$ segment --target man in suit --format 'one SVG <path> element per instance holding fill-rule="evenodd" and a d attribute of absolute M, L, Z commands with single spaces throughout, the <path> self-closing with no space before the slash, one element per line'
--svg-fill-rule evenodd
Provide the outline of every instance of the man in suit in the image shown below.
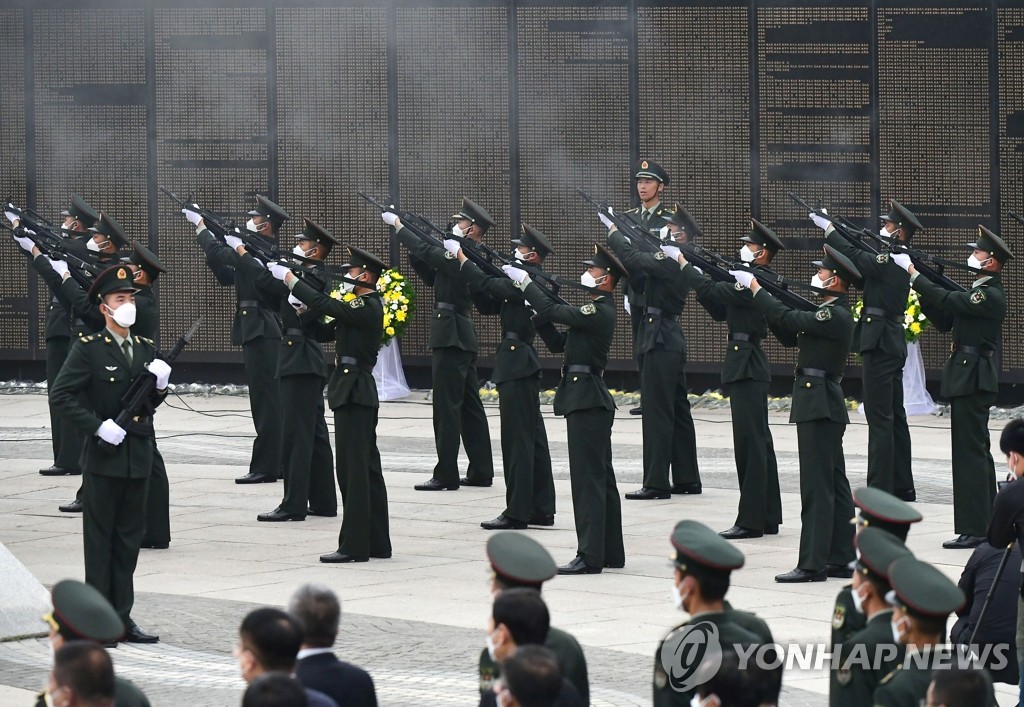
<path fill-rule="evenodd" d="M 333 647 L 337 636 L 341 613 L 340 601 L 333 591 L 322 585 L 306 584 L 298 589 L 291 597 L 288 610 L 301 626 L 303 637 L 294 671 L 297 678 L 304 686 L 328 695 L 341 707 L 376 707 L 377 701 L 373 681 L 369 674 L 361 668 L 339 660 L 335 655 Z"/>

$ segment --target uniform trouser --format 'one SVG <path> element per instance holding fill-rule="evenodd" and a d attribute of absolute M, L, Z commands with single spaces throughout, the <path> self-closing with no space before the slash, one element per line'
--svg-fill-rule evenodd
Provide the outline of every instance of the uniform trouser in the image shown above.
<path fill-rule="evenodd" d="M 644 487 L 668 492 L 673 484 L 700 484 L 695 432 L 688 395 L 684 368 L 686 359 L 685 353 L 654 349 L 642 355 L 641 393 L 644 412 L 642 423 L 643 439 Z M 671 484 L 669 475 L 671 467 Z"/>
<path fill-rule="evenodd" d="M 432 350 L 432 407 L 435 442 L 438 460 L 433 473 L 433 478 L 448 486 L 459 484 L 460 476 L 458 458 L 460 437 L 465 448 L 469 463 L 468 479 L 474 483 L 490 483 L 493 478 L 493 462 L 489 428 L 479 393 L 479 384 L 475 365 L 477 354 L 452 347 L 445 347 Z"/>
<path fill-rule="evenodd" d="M 77 427 L 66 419 L 57 408 L 49 404 L 49 409 L 54 465 L 66 469 L 80 469 L 79 459 L 84 446 L 84 437 Z M 48 391 L 52 389 L 55 380 L 69 353 L 71 342 L 69 337 L 54 337 L 46 340 L 45 361 Z"/>
<path fill-rule="evenodd" d="M 801 530 L 798 569 L 821 572 L 828 565 L 846 565 L 855 558 L 853 543 L 854 527 L 850 522 L 855 513 L 850 487 L 846 474 L 842 442 L 847 424 L 822 419 L 797 423 L 800 474 L 801 514 Z"/>
<path fill-rule="evenodd" d="M 253 442 L 249 472 L 277 478 L 282 478 L 282 432 L 280 424 L 281 410 L 280 384 L 277 374 L 280 339 L 262 337 L 243 344 L 245 378 L 249 393 L 249 401 L 256 435 Z"/>
<path fill-rule="evenodd" d="M 863 352 L 863 387 L 866 419 L 869 427 L 867 485 L 891 493 L 914 489 L 911 462 L 911 440 L 904 406 L 903 389 L 903 369 L 906 357 L 895 356 L 875 350 Z"/>
<path fill-rule="evenodd" d="M 506 517 L 525 522 L 533 515 L 553 515 L 555 511 L 555 494 L 547 435 L 539 404 L 540 378 L 535 375 L 531 377 L 508 381 L 498 384 L 503 466 L 506 488 Z"/>
<path fill-rule="evenodd" d="M 97 589 L 111 604 L 127 627 L 133 625 L 130 616 L 134 601 L 133 577 L 144 532 L 146 499 L 150 476 L 129 479 L 105 476 L 85 470 L 82 492 L 84 506 L 83 521 L 83 536 L 86 582 Z"/>
<path fill-rule="evenodd" d="M 643 356 L 637 352 L 637 343 L 641 324 L 644 318 L 645 308 L 643 305 L 637 305 L 630 302 L 631 307 L 630 314 L 630 324 L 632 336 L 632 342 L 638 373 L 642 381 L 643 365 Z"/>
<path fill-rule="evenodd" d="M 325 378 L 314 374 L 287 375 L 280 379 L 281 406 L 280 423 L 283 443 L 282 458 L 284 465 L 285 496 L 279 507 L 287 513 L 305 516 L 308 508 L 324 514 L 337 513 L 337 504 L 332 453 L 326 421 L 323 393 Z"/>
<path fill-rule="evenodd" d="M 958 534 L 982 537 L 986 535 L 996 491 L 994 462 L 990 452 L 990 437 L 988 429 L 989 411 L 996 399 L 996 393 L 980 391 L 972 395 L 951 397 L 952 475 L 954 510 L 954 530 Z"/>
<path fill-rule="evenodd" d="M 337 478 L 343 505 L 343 516 L 338 545 L 340 553 L 356 557 L 389 556 L 392 550 L 389 532 L 388 501 L 377 442 L 378 407 L 349 404 L 334 409 L 337 463 Z"/>
<path fill-rule="evenodd" d="M 767 398 L 769 382 L 745 379 L 724 384 L 729 397 L 731 409 L 735 459 L 740 492 L 740 497 L 735 526 L 759 531 L 769 525 L 776 525 L 782 523 L 782 508 L 777 461 L 768 420 Z"/>
<path fill-rule="evenodd" d="M 142 542 L 142 546 L 162 545 L 170 542 L 169 504 L 169 484 L 164 460 L 154 441 L 152 474 L 147 496 L 144 536 Z"/>
<path fill-rule="evenodd" d="M 622 565 L 625 561 L 621 517 L 621 503 L 615 480 L 612 462 L 611 431 L 614 420 L 614 411 L 601 408 L 591 408 L 566 414 L 572 500 L 578 541 L 578 556 L 582 557 L 588 566 L 602 568 L 607 565 Z"/>

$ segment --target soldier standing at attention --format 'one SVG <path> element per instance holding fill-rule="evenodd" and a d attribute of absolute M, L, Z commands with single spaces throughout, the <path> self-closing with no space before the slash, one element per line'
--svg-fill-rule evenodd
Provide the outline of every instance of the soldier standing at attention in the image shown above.
<path fill-rule="evenodd" d="M 892 260 L 909 272 L 911 285 L 920 295 L 929 317 L 939 331 L 953 331 L 954 348 L 942 372 L 941 394 L 950 400 L 951 416 L 954 529 L 959 536 L 942 544 L 946 549 L 970 549 L 984 541 L 996 492 L 994 463 L 990 451 L 990 436 L 987 428 L 990 408 L 995 404 L 998 387 L 999 366 L 996 354 L 1001 346 L 1002 327 L 1006 314 L 1006 300 L 1000 272 L 1013 255 L 1000 237 L 983 226 L 979 226 L 977 243 L 967 244 L 972 251 L 967 264 L 979 273 L 967 292 L 950 291 L 921 276 L 906 254 L 892 256 Z"/>
<path fill-rule="evenodd" d="M 854 324 L 847 295 L 850 283 L 860 281 L 861 275 L 851 261 L 827 244 L 824 259 L 814 263 L 817 269 L 811 284 L 821 290 L 825 300 L 814 312 L 795 311 L 761 289 L 754 273 L 747 270 L 731 271 L 737 282 L 751 290 L 755 307 L 763 314 L 784 345 L 798 347 L 798 363 L 795 373 L 791 422 L 796 423 L 799 449 L 801 508 L 801 534 L 798 564 L 794 570 L 774 577 L 780 583 L 826 581 L 829 567 L 849 577 L 848 565 L 854 558 L 852 518 L 854 509 L 846 473 L 842 441 L 849 420 L 841 384 Z"/>

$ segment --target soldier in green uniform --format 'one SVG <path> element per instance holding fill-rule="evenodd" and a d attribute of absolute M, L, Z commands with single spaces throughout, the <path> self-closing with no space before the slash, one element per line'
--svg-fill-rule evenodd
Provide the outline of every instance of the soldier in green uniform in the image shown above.
<path fill-rule="evenodd" d="M 284 282 L 295 297 L 310 308 L 311 313 L 329 316 L 334 329 L 335 369 L 328 386 L 328 403 L 334 414 L 337 481 L 343 502 L 343 519 L 337 551 L 320 556 L 320 561 L 327 563 L 365 562 L 370 558 L 390 558 L 392 551 L 389 530 L 387 494 L 376 437 L 379 403 L 373 371 L 382 341 L 384 305 L 375 285 L 385 268 L 384 262 L 370 252 L 351 246 L 347 248 L 349 257 L 340 270 L 353 282 L 343 281 L 342 290 L 355 296 L 347 301 L 336 300 L 299 279 L 290 271 L 284 273 Z"/>
<path fill-rule="evenodd" d="M 918 292 L 932 322 L 941 331 L 953 331 L 954 348 L 942 372 L 940 393 L 950 400 L 951 416 L 953 496 L 954 500 L 954 530 L 959 536 L 942 544 L 947 549 L 972 549 L 984 541 L 995 496 L 995 473 L 988 429 L 989 410 L 996 400 L 999 372 L 998 354 L 1007 306 L 1001 276 L 1002 268 L 1013 256 L 1006 243 L 996 234 L 979 224 L 978 241 L 967 245 L 973 251 L 967 264 L 979 273 L 967 292 L 950 291 L 921 276 L 906 255 L 892 256 L 894 261 L 909 272 L 912 287 Z"/>
<path fill-rule="evenodd" d="M 767 397 L 771 378 L 767 357 L 760 345 L 768 330 L 763 314 L 754 308 L 751 291 L 743 287 L 715 281 L 689 264 L 681 253 L 678 258 L 683 279 L 693 288 L 700 303 L 714 320 L 727 322 L 729 330 L 727 347 L 722 369 L 722 384 L 729 397 L 733 428 L 734 452 L 740 491 L 739 506 L 734 526 L 719 533 L 727 539 L 755 538 L 777 533 L 782 520 L 782 508 L 776 456 L 768 419 Z M 784 249 L 782 242 L 772 230 L 751 218 L 751 234 L 741 237 L 740 260 L 765 268 L 770 264 L 776 253 Z"/>
<path fill-rule="evenodd" d="M 257 520 L 265 522 L 304 521 L 307 515 L 335 517 L 337 512 L 333 454 L 325 418 L 324 390 L 327 380 L 327 366 L 318 339 L 322 336 L 319 316 L 294 297 L 283 281 L 289 267 L 278 263 L 263 264 L 247 251 L 241 239 L 228 234 L 224 242 L 239 255 L 239 267 L 268 298 L 277 298 L 279 317 L 283 325 L 277 372 L 280 393 L 279 426 L 281 434 L 285 488 L 282 501 L 273 511 L 257 515 Z M 309 219 L 304 217 L 303 231 L 295 236 L 296 244 L 291 253 L 315 273 L 324 273 L 323 262 L 337 242 L 333 235 Z"/>
<path fill-rule="evenodd" d="M 868 429 L 868 485 L 893 493 L 908 502 L 916 499 L 911 467 L 911 440 L 904 407 L 902 375 L 907 355 L 904 327 L 905 306 L 910 288 L 909 281 L 902 269 L 891 260 L 889 252 L 872 255 L 843 238 L 826 218 L 813 213 L 809 216 L 826 233 L 826 242 L 851 259 L 865 278 L 862 314 L 855 327 L 853 349 L 860 353 L 863 365 L 863 393 Z M 917 230 L 924 228 L 915 215 L 895 200 L 890 200 L 890 212 L 883 219 L 882 238 L 907 243 Z"/>
<path fill-rule="evenodd" d="M 506 492 L 506 509 L 494 519 L 480 523 L 483 528 L 492 530 L 524 529 L 530 524 L 549 526 L 554 525 L 555 495 L 548 441 L 539 403 L 541 367 L 533 342 L 536 334 L 531 309 L 520 290 L 506 277 L 489 277 L 460 250 L 457 254 L 464 280 L 478 297 L 478 309 L 484 296 L 492 300 L 487 312 L 501 314 L 502 337 L 497 349 L 491 380 L 497 387 L 499 395 L 502 458 Z M 514 240 L 516 258 L 534 268 L 541 268 L 544 260 L 554 250 L 544 233 L 524 223 L 521 237 Z"/>
<path fill-rule="evenodd" d="M 904 501 L 880 489 L 869 487 L 861 487 L 853 491 L 853 501 L 857 508 L 857 515 L 855 519 L 856 534 L 866 528 L 871 527 L 885 531 L 897 538 L 901 543 L 905 543 L 911 524 L 919 522 L 922 518 L 921 514 Z M 856 609 L 853 593 L 853 584 L 847 584 L 840 591 L 836 598 L 832 619 L 831 645 L 847 642 L 852 635 L 865 628 L 866 622 L 864 614 Z"/>
<path fill-rule="evenodd" d="M 153 340 L 132 334 L 130 327 L 135 323 L 134 286 L 130 269 L 120 264 L 100 272 L 89 291 L 89 298 L 100 304 L 107 325 L 102 332 L 82 338 L 72 350 L 54 385 L 54 401 L 87 437 L 82 494 L 84 509 L 83 536 L 85 552 L 86 581 L 108 598 L 127 628 L 126 642 L 154 642 L 159 639 L 140 630 L 130 616 L 134 600 L 133 577 L 144 532 L 146 497 L 153 466 L 154 436 L 152 414 L 138 416 L 127 431 L 113 421 L 121 411 L 121 399 L 135 378 L 148 370 L 156 379 L 156 389 L 150 400 L 153 409 L 164 399 L 171 368 L 157 357 Z M 115 447 L 111 454 L 100 447 L 99 439 Z"/>
<path fill-rule="evenodd" d="M 625 268 L 605 246 L 595 244 L 594 257 L 582 263 L 588 267 L 580 283 L 593 289 L 592 301 L 579 307 L 556 303 L 520 269 L 507 265 L 502 268 L 524 293 L 527 300 L 545 322 L 569 325 L 567 332 L 558 332 L 551 323 L 538 330 L 550 351 L 563 354 L 562 377 L 555 394 L 554 413 L 566 417 L 572 498 L 578 543 L 577 557 L 557 570 L 559 574 L 597 574 L 607 567 L 622 568 L 625 563 L 621 521 L 621 504 L 616 485 L 612 463 L 611 432 L 616 407 L 603 378 L 614 330 L 616 313 L 612 295 L 619 279 L 625 275 Z"/>
<path fill-rule="evenodd" d="M 880 528 L 868 527 L 857 534 L 858 558 L 854 566 L 853 595 L 856 612 L 866 619 L 865 626 L 840 644 L 832 646 L 829 703 L 832 707 L 857 707 L 870 704 L 879 681 L 900 663 L 903 657 L 903 646 L 894 642 L 891 621 L 893 611 L 885 597 L 891 589 L 888 578 L 888 569 L 896 559 L 913 556 L 901 540 Z"/>
<path fill-rule="evenodd" d="M 435 301 L 428 341 L 432 351 L 432 406 L 435 441 L 438 460 L 430 480 L 414 487 L 423 491 L 458 490 L 461 485 L 489 487 L 493 482 L 493 462 L 488 424 L 479 395 L 479 383 L 476 370 L 478 343 L 470 309 L 471 301 L 456 255 L 461 246 L 457 238 L 445 239 L 443 248 L 427 243 L 404 227 L 395 213 L 384 211 L 382 217 L 386 224 L 395 228 L 399 242 L 409 248 L 411 264 L 424 282 L 434 289 Z M 495 221 L 483 208 L 464 196 L 460 211 L 454 215 L 453 236 L 480 242 Z M 458 458 L 460 436 L 469 461 L 467 476 L 459 481 Z"/>
<path fill-rule="evenodd" d="M 543 583 L 555 576 L 557 568 L 554 560 L 546 549 L 534 540 L 521 533 L 505 532 L 492 535 L 487 541 L 486 550 L 493 574 L 490 590 L 493 598 L 506 589 L 527 588 L 541 592 Z M 544 645 L 555 653 L 564 677 L 575 686 L 585 703 L 589 703 L 589 682 L 587 666 L 583 651 L 577 640 L 571 634 L 551 626 Z M 485 647 L 481 652 L 479 663 L 480 691 L 482 695 L 492 691 L 494 683 L 500 675 L 497 663 L 493 661 Z"/>
<path fill-rule="evenodd" d="M 701 494 L 701 487 L 696 450 L 696 439 L 685 377 L 686 347 L 685 336 L 678 321 L 690 288 L 689 283 L 679 276 L 679 269 L 673 258 L 679 251 L 670 235 L 660 249 L 645 243 L 634 243 L 601 213 L 602 222 L 609 228 L 608 245 L 627 269 L 630 283 L 644 282 L 643 315 L 635 332 L 635 352 L 641 361 L 640 374 L 642 403 L 646 413 L 643 417 L 643 453 L 644 475 L 641 489 L 624 495 L 627 500 L 668 499 L 672 493 Z M 631 302 L 632 313 L 641 308 Z"/>
<path fill-rule="evenodd" d="M 279 423 L 281 401 L 279 383 L 277 376 L 279 352 L 281 348 L 281 326 L 277 313 L 278 301 L 256 285 L 251 276 L 241 266 L 240 257 L 235 250 L 213 236 L 198 213 L 183 208 L 186 218 L 196 227 L 197 241 L 205 254 L 206 263 L 222 286 L 235 288 L 236 306 L 231 335 L 231 345 L 242 347 L 245 377 L 255 433 L 248 473 L 236 479 L 236 483 L 245 484 L 277 482 L 282 476 L 281 449 L 282 441 Z M 250 211 L 246 229 L 272 242 L 277 241 L 280 228 L 290 217 L 287 211 L 262 195 L 258 195 L 256 207 Z"/>
<path fill-rule="evenodd" d="M 655 655 L 653 679 L 653 703 L 655 707 L 674 705 L 689 705 L 696 685 L 687 685 L 685 679 L 697 668 L 685 662 L 693 657 L 694 651 L 679 650 L 688 633 L 711 628 L 722 650 L 733 650 L 736 645 L 748 646 L 773 644 L 773 637 L 766 623 L 754 614 L 731 608 L 725 600 L 732 572 L 745 564 L 745 558 L 741 551 L 706 526 L 696 521 L 684 520 L 676 524 L 670 539 L 675 550 L 673 588 L 676 607 L 688 613 L 690 618 L 673 629 L 659 645 Z"/>
<path fill-rule="evenodd" d="M 812 279 L 812 285 L 822 290 L 825 299 L 816 311 L 806 312 L 791 309 L 763 290 L 749 270 L 733 271 L 735 280 L 752 291 L 754 305 L 765 317 L 782 343 L 799 348 L 790 421 L 797 424 L 801 498 L 801 535 L 798 565 L 793 571 L 775 576 L 775 581 L 783 583 L 825 581 L 829 564 L 849 576 L 847 566 L 853 558 L 853 529 L 849 521 L 854 513 L 849 483 L 846 476 L 842 442 L 849 419 L 840 383 L 849 351 L 854 323 L 847 296 L 849 285 L 862 279 L 859 271 L 850 260 L 826 244 L 824 260 L 814 262 L 817 272 Z"/>

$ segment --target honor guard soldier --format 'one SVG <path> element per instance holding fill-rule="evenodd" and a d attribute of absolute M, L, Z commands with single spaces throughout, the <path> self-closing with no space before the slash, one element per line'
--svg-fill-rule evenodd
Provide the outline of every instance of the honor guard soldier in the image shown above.
<path fill-rule="evenodd" d="M 967 245 L 972 251 L 967 264 L 979 274 L 966 292 L 950 291 L 921 276 L 906 255 L 892 256 L 893 260 L 910 273 L 911 285 L 920 295 L 929 318 L 939 331 L 952 331 L 954 348 L 944 367 L 941 378 L 941 395 L 950 400 L 951 417 L 954 530 L 959 536 L 942 544 L 947 549 L 971 549 L 984 541 L 995 496 L 995 473 L 988 429 L 989 412 L 998 392 L 999 365 L 997 354 L 1001 345 L 1002 328 L 1007 309 L 1001 274 L 1003 267 L 1013 256 L 1006 244 L 997 234 L 979 224 L 978 241 Z"/>
<path fill-rule="evenodd" d="M 241 238 L 229 235 L 224 240 L 239 255 L 239 266 L 268 297 L 277 298 L 279 315 L 283 328 L 276 374 L 280 392 L 279 426 L 281 435 L 285 487 L 283 500 L 273 511 L 257 515 L 257 520 L 267 522 L 304 521 L 307 514 L 335 518 L 337 511 L 333 456 L 325 417 L 324 390 L 327 380 L 327 367 L 321 346 L 317 343 L 322 331 L 318 316 L 293 296 L 283 281 L 290 268 L 278 263 L 269 263 L 265 266 L 248 252 Z M 324 272 L 323 262 L 337 242 L 333 235 L 305 217 L 303 231 L 295 236 L 296 244 L 290 253 L 315 274 Z"/>
<path fill-rule="evenodd" d="M 277 482 L 282 476 L 281 449 L 282 442 L 279 424 L 281 400 L 277 376 L 279 352 L 281 348 L 281 326 L 277 315 L 278 301 L 257 287 L 251 276 L 241 266 L 240 257 L 235 250 L 214 236 L 198 213 L 183 208 L 186 218 L 196 227 L 197 241 L 206 255 L 206 263 L 222 286 L 235 287 L 236 306 L 231 335 L 232 346 L 242 346 L 245 378 L 255 433 L 248 473 L 235 480 L 240 484 Z M 257 205 L 250 212 L 246 230 L 274 243 L 283 224 L 291 218 L 287 211 L 262 195 L 257 195 Z"/>
<path fill-rule="evenodd" d="M 494 303 L 488 313 L 500 313 L 502 336 L 495 355 L 495 364 L 491 377 L 499 393 L 502 456 L 506 493 L 506 508 L 497 518 L 480 523 L 483 528 L 491 530 L 524 529 L 530 524 L 550 526 L 554 523 L 555 495 L 548 441 L 539 402 L 541 367 L 534 344 L 535 330 L 531 309 L 520 290 L 506 277 L 489 277 L 460 250 L 457 254 L 464 280 L 475 295 L 489 298 Z M 512 241 L 516 249 L 514 257 L 534 268 L 540 268 L 544 260 L 554 250 L 544 233 L 524 223 L 521 237 Z"/>
<path fill-rule="evenodd" d="M 341 283 L 347 301 L 336 300 L 299 279 L 290 271 L 286 272 L 284 281 L 294 296 L 309 308 L 311 313 L 329 317 L 334 330 L 335 368 L 328 386 L 328 403 L 334 414 L 337 481 L 343 502 L 343 518 L 337 551 L 320 556 L 320 561 L 327 563 L 365 562 L 370 558 L 390 558 L 392 553 L 389 529 L 387 494 L 377 442 L 379 401 L 373 371 L 382 341 L 384 305 L 375 285 L 385 268 L 384 262 L 370 252 L 349 246 L 347 260 L 340 269 L 349 280 Z"/>
<path fill-rule="evenodd" d="M 135 322 L 134 287 L 130 268 L 118 264 L 98 274 L 87 296 L 100 306 L 107 325 L 100 333 L 83 337 L 70 353 L 54 385 L 54 401 L 87 437 L 82 494 L 84 509 L 83 533 L 86 580 L 109 600 L 126 626 L 126 642 L 156 642 L 158 637 L 143 633 L 130 617 L 134 601 L 133 576 L 145 530 L 146 497 L 153 467 L 154 436 L 152 415 L 138 416 L 126 431 L 113 420 L 122 412 L 121 400 L 135 378 L 147 371 L 156 378 L 156 387 L 149 404 L 154 408 L 164 400 L 171 367 L 156 357 L 156 350 L 151 339 L 131 334 L 130 328 Z M 107 444 L 107 451 L 98 444 L 101 440 Z"/>
<path fill-rule="evenodd" d="M 911 440 L 904 406 L 902 377 L 907 354 L 904 326 L 905 309 L 910 286 L 907 276 L 886 251 L 875 256 L 856 246 L 840 235 L 827 219 L 812 213 L 811 218 L 826 233 L 826 242 L 851 259 L 864 277 L 863 309 L 854 331 L 853 350 L 860 354 L 863 365 L 863 382 L 864 408 L 869 430 L 867 483 L 909 501 L 916 499 L 911 467 Z M 890 200 L 890 212 L 883 219 L 880 238 L 906 244 L 923 227 L 915 215 L 895 200 Z"/>
<path fill-rule="evenodd" d="M 853 491 L 853 501 L 857 508 L 857 515 L 854 520 L 857 535 L 867 527 L 880 529 L 892 535 L 902 543 L 906 541 L 910 526 L 922 520 L 922 515 L 904 501 L 880 489 L 869 487 L 861 487 Z M 834 645 L 848 641 L 851 636 L 864 628 L 866 621 L 864 614 L 857 610 L 853 595 L 853 584 L 848 584 L 837 594 L 832 620 L 831 644 Z"/>
<path fill-rule="evenodd" d="M 689 282 L 679 277 L 679 268 L 671 254 L 678 256 L 679 250 L 669 236 L 662 248 L 631 242 L 604 214 L 600 214 L 601 221 L 609 228 L 608 246 L 627 269 L 630 285 L 643 281 L 643 315 L 635 332 L 635 351 L 640 362 L 641 399 L 645 413 L 643 420 L 643 453 L 644 475 L 641 489 L 624 495 L 627 500 L 668 499 L 672 493 L 700 494 L 702 490 L 697 460 L 696 439 L 685 376 L 686 348 L 685 335 L 678 321 L 690 288 Z M 641 308 L 631 303 L 633 314 Z"/>
<path fill-rule="evenodd" d="M 913 556 L 899 538 L 879 528 L 868 527 L 859 532 L 856 539 L 858 557 L 854 566 L 853 593 L 855 611 L 865 619 L 865 626 L 840 644 L 832 646 L 829 703 L 832 707 L 858 707 L 871 704 L 874 692 L 881 679 L 892 671 L 903 659 L 903 644 L 895 644 L 891 623 L 893 611 L 885 598 L 890 590 L 888 569 L 897 559 Z"/>
<path fill-rule="evenodd" d="M 578 307 L 556 303 L 524 271 L 507 264 L 503 269 L 524 293 L 527 300 L 544 321 L 569 325 L 564 334 L 548 324 L 539 331 L 550 351 L 563 354 L 562 378 L 555 392 L 554 413 L 566 418 L 572 496 L 578 544 L 577 557 L 557 570 L 559 574 L 597 574 L 607 567 L 622 568 L 625 563 L 621 521 L 621 504 L 616 485 L 612 463 L 611 432 L 616 407 L 603 378 L 614 331 L 616 314 L 612 294 L 617 283 L 626 273 L 624 266 L 602 245 L 596 243 L 593 258 L 582 262 L 588 268 L 579 281 L 592 289 L 592 301 Z"/>
<path fill-rule="evenodd" d="M 853 529 L 849 521 L 855 512 L 846 473 L 842 441 L 849 419 L 840 383 L 849 353 L 854 323 L 847 295 L 850 284 L 861 280 L 861 274 L 850 260 L 827 244 L 824 259 L 813 263 L 818 270 L 811 280 L 826 299 L 814 312 L 795 311 L 761 289 L 754 273 L 747 270 L 732 271 L 736 281 L 752 290 L 754 306 L 764 315 L 783 345 L 799 347 L 790 422 L 797 424 L 800 470 L 801 516 L 801 534 L 798 565 L 793 571 L 775 576 L 775 581 L 783 583 L 825 581 L 829 573 L 838 577 L 850 577 L 849 563 L 854 558 Z"/>
<path fill-rule="evenodd" d="M 719 533 L 727 539 L 744 539 L 761 537 L 765 534 L 777 534 L 782 520 L 782 507 L 776 456 L 768 419 L 767 399 L 771 377 L 768 361 L 761 344 L 768 331 L 764 315 L 755 308 L 751 291 L 743 286 L 715 281 L 694 268 L 681 253 L 678 258 L 682 277 L 693 289 L 699 302 L 715 321 L 725 321 L 728 326 L 728 341 L 721 374 L 723 387 L 729 397 L 733 431 L 734 452 L 740 491 L 740 501 L 734 526 Z M 776 254 L 785 248 L 774 231 L 751 218 L 751 232 L 739 239 L 743 242 L 739 251 L 740 261 L 766 269 Z"/>
<path fill-rule="evenodd" d="M 456 255 L 461 246 L 458 237 L 480 242 L 495 220 L 481 207 L 464 196 L 460 211 L 453 215 L 453 238 L 445 239 L 443 248 L 426 242 L 406 228 L 394 212 L 381 212 L 384 223 L 395 228 L 399 242 L 409 248 L 410 262 L 425 284 L 434 289 L 435 303 L 430 326 L 429 345 L 432 351 L 432 409 L 437 461 L 431 480 L 414 487 L 422 491 L 458 490 L 461 485 L 488 487 L 493 484 L 493 463 L 489 429 L 480 396 L 476 365 L 478 344 L 474 323 L 470 316 L 471 301 Z M 460 480 L 457 463 L 461 436 L 470 465 L 466 477 Z"/>
<path fill-rule="evenodd" d="M 670 677 L 685 672 L 689 674 L 695 667 L 682 662 L 692 658 L 695 652 L 678 649 L 687 634 L 705 623 L 713 625 L 722 650 L 733 650 L 735 645 L 750 646 L 774 644 L 773 637 L 766 623 L 756 615 L 729 607 L 725 599 L 730 584 L 731 572 L 744 566 L 745 558 L 741 551 L 706 526 L 696 521 L 684 520 L 676 524 L 670 539 L 675 551 L 674 562 L 673 593 L 676 609 L 687 612 L 690 618 L 675 628 L 659 645 L 655 655 L 653 682 L 653 703 L 655 707 L 691 705 L 694 689 L 680 689 Z"/>
<path fill-rule="evenodd" d="M 527 588 L 541 592 L 543 583 L 555 576 L 557 569 L 555 562 L 548 551 L 536 541 L 521 533 L 505 532 L 492 535 L 487 541 L 486 550 L 493 574 L 490 590 L 493 598 L 506 589 Z M 585 703 L 589 704 L 589 682 L 587 666 L 583 651 L 578 642 L 572 635 L 551 626 L 545 644 L 556 656 L 564 676 L 577 690 Z M 480 690 L 482 695 L 492 691 L 494 683 L 500 675 L 497 663 L 491 659 L 487 649 L 482 649 L 479 662 Z"/>

